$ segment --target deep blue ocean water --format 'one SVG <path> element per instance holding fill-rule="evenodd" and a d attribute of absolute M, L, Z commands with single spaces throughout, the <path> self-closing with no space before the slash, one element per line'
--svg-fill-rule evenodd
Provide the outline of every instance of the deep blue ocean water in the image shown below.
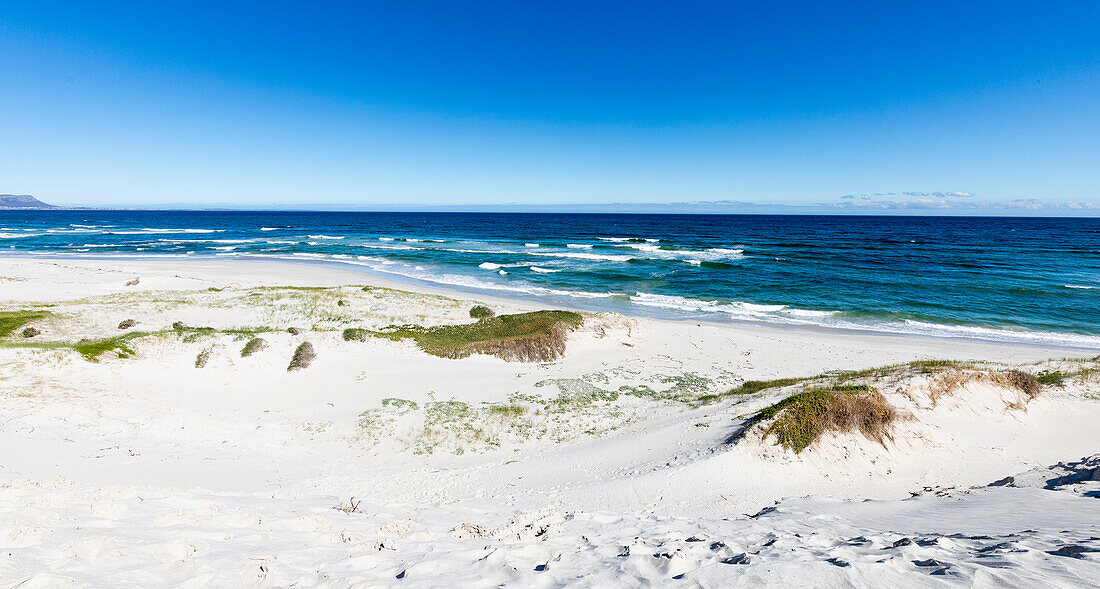
<path fill-rule="evenodd" d="M 763 321 L 1014 341 L 1041 341 L 1100 348 L 1100 219 L 912 217 L 538 214 L 185 211 L 58 211 L 0 211 L 0 253 L 78 256 L 260 257 L 345 264 L 394 278 L 564 303 L 577 307 L 664 316 Z"/>

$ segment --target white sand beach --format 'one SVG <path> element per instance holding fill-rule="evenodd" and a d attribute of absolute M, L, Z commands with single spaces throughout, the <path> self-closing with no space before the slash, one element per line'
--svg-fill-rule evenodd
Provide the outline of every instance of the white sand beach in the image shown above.
<path fill-rule="evenodd" d="M 1100 351 L 745 324 L 711 324 L 582 312 L 583 323 L 567 333 L 562 357 L 536 362 L 509 361 L 483 353 L 452 359 L 429 354 L 410 338 L 379 336 L 391 325 L 469 325 L 471 307 L 482 303 L 500 316 L 538 310 L 535 304 L 396 284 L 350 268 L 269 261 L 0 257 L 0 310 L 20 319 L 0 349 L 0 587 L 230 587 L 883 586 L 1089 586 L 1100 575 Z M 873 394 L 887 402 L 892 419 L 880 429 L 823 432 L 799 452 L 780 444 L 769 419 L 752 416 L 790 395 L 811 390 Z M 306 367 L 287 370 L 306 341 L 316 355 Z M 1007 375 L 1045 375 L 1035 390 Z M 745 382 L 796 379 L 760 387 Z"/>

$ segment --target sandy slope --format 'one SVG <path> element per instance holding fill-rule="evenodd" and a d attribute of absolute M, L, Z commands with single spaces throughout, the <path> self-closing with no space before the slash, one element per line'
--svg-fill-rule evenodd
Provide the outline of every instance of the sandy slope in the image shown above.
<path fill-rule="evenodd" d="M 878 384 L 893 405 L 910 415 L 885 447 L 856 435 L 828 436 L 798 456 L 775 446 L 754 430 L 735 445 L 726 442 L 749 414 L 792 391 L 786 389 L 700 407 L 636 393 L 593 404 L 555 402 L 593 391 L 681 391 L 685 395 L 726 390 L 742 381 L 884 365 L 920 358 L 976 359 L 1021 364 L 1083 353 L 943 340 L 591 316 L 571 339 L 565 359 L 546 364 L 516 364 L 482 356 L 453 361 L 426 355 L 406 341 L 344 342 L 338 334 L 343 327 L 466 322 L 470 302 L 422 292 L 367 291 L 347 285 L 390 285 L 360 273 L 325 267 L 257 262 L 0 260 L 0 299 L 7 310 L 49 300 L 56 317 L 43 323 L 43 338 L 111 337 L 122 319 L 139 319 L 142 329 L 167 329 L 174 321 L 217 328 L 271 325 L 263 352 L 242 359 L 242 340 L 225 335 L 196 338 L 142 338 L 133 358 L 89 362 L 70 350 L 0 348 L 0 586 L 362 586 L 631 585 L 673 582 L 689 586 L 757 585 L 1016 584 L 1079 586 L 1100 576 L 1100 555 L 1061 547 L 1100 548 L 1098 484 L 1078 482 L 1047 486 L 1041 472 L 1018 478 L 1019 486 L 984 486 L 1006 476 L 1100 452 L 1100 382 L 1088 380 L 1046 390 L 1022 409 L 1010 409 L 1018 393 L 976 382 L 933 404 L 920 377 Z M 304 372 L 285 371 L 292 351 L 303 340 L 315 345 L 319 359 Z M 548 408 L 512 416 L 491 410 L 512 403 Z M 315 291 L 257 290 L 278 285 L 341 287 Z M 524 303 L 489 300 L 499 313 L 528 308 Z M 416 410 L 384 403 L 387 398 L 415 402 Z M 197 353 L 211 351 L 206 367 L 194 368 Z M 460 407 L 458 416 L 429 408 Z"/>

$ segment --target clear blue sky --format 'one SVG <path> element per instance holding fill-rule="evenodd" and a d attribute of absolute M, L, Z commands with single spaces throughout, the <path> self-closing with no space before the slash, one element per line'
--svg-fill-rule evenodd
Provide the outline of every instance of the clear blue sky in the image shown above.
<path fill-rule="evenodd" d="M 77 205 L 332 205 L 353 207 L 522 203 L 529 205 L 735 201 L 731 208 L 799 204 L 834 211 L 914 209 L 1080 212 L 1100 213 L 1100 2 L 704 2 L 390 2 L 384 3 L 0 2 L 0 193 L 29 193 L 49 202 Z"/>

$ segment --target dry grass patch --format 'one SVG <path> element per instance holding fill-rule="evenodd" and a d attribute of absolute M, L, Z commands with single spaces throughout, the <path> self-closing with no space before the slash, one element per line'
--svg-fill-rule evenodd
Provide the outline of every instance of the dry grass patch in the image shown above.
<path fill-rule="evenodd" d="M 1026 401 L 1030 401 L 1040 394 L 1042 384 L 1039 378 L 1032 374 L 1021 370 L 1009 370 L 994 372 L 981 372 L 950 369 L 939 373 L 928 382 L 927 393 L 933 407 L 937 405 L 940 399 L 951 394 L 973 382 L 984 382 L 994 386 L 1023 393 L 1026 397 Z"/>

